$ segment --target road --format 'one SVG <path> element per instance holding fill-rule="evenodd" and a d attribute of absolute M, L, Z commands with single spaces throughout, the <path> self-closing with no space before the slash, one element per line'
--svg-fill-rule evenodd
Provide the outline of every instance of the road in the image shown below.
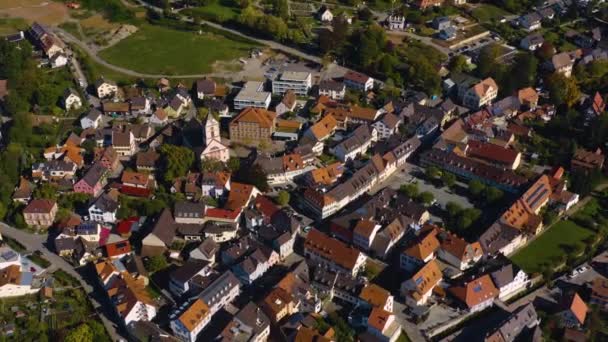
<path fill-rule="evenodd" d="M 80 282 L 88 297 L 101 318 L 101 320 L 113 341 L 124 341 L 127 339 L 120 335 L 116 328 L 114 323 L 107 318 L 100 308 L 101 304 L 96 301 L 94 297 L 90 295 L 93 291 L 93 287 L 91 287 L 73 267 L 62 258 L 47 249 L 45 245 L 46 241 L 46 235 L 37 235 L 28 233 L 10 226 L 0 221 L 1 233 L 16 240 L 24 246 L 28 251 L 32 252 L 38 250 L 43 254 L 44 258 L 51 262 L 52 266 L 62 270 L 74 277 Z"/>
<path fill-rule="evenodd" d="M 450 49 L 437 44 L 433 42 L 431 37 L 428 37 L 420 36 L 416 34 L 411 32 L 399 31 L 387 31 L 387 34 L 397 36 L 404 36 L 417 40 L 438 50 L 444 54 L 447 55 L 452 51 Z"/>

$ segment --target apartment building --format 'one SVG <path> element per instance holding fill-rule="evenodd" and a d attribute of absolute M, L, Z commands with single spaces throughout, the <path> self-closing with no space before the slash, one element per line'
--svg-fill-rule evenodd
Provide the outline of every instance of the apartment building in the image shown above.
<path fill-rule="evenodd" d="M 271 101 L 271 92 L 264 92 L 264 82 L 250 81 L 245 83 L 245 84 L 234 99 L 234 108 L 237 110 L 241 110 L 248 107 L 252 107 L 259 108 L 268 109 Z"/>
<path fill-rule="evenodd" d="M 23 210 L 23 214 L 26 224 L 29 226 L 40 228 L 47 228 L 53 224 L 58 208 L 56 201 L 41 199 L 33 199 Z"/>
<path fill-rule="evenodd" d="M 306 96 L 310 90 L 312 86 L 312 76 L 310 72 L 285 71 L 272 81 L 272 93 L 280 95 L 284 94 L 288 90 L 293 90 L 297 96 Z"/>

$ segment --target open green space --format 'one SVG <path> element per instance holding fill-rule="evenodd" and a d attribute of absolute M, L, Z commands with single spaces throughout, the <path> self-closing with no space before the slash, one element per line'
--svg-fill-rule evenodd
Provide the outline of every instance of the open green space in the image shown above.
<path fill-rule="evenodd" d="M 577 245 L 582 245 L 584 240 L 595 234 L 593 232 L 571 221 L 560 221 L 554 225 L 518 253 L 511 257 L 511 260 L 527 272 L 532 273 L 542 271 L 544 265 L 554 264 L 555 260 L 567 257 Z"/>
<path fill-rule="evenodd" d="M 25 30 L 28 26 L 25 20 L 18 18 L 14 18 L 0 17 L 0 35 L 6 35 L 15 33 L 20 30 Z"/>
<path fill-rule="evenodd" d="M 194 17 L 199 16 L 203 19 L 222 23 L 228 21 L 236 20 L 241 11 L 235 2 L 228 0 L 215 0 L 217 1 L 212 1 L 208 4 L 204 6 L 191 8 L 182 11 L 183 14 Z"/>
<path fill-rule="evenodd" d="M 217 34 L 180 31 L 157 26 L 143 25 L 136 33 L 121 41 L 117 44 L 101 52 L 101 57 L 110 63 L 142 73 L 175 75 L 184 74 L 199 74 L 212 72 L 213 62 L 232 60 L 246 55 L 253 45 L 240 41 L 233 40 L 221 35 Z"/>
<path fill-rule="evenodd" d="M 480 4 L 473 10 L 471 14 L 475 18 L 480 22 L 488 22 L 496 20 L 500 20 L 503 17 L 511 14 L 503 9 L 489 4 Z"/>

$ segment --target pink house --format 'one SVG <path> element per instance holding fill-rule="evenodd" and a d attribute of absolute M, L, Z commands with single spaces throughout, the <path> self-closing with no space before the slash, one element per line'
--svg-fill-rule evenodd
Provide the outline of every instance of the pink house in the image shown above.
<path fill-rule="evenodd" d="M 95 163 L 86 173 L 79 181 L 74 184 L 74 192 L 80 193 L 84 193 L 89 194 L 96 197 L 102 192 L 103 188 L 106 184 L 106 178 L 108 170 L 100 163 Z"/>

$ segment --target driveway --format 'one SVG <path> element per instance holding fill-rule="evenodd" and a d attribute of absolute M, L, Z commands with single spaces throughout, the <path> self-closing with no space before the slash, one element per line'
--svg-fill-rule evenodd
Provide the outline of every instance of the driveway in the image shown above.
<path fill-rule="evenodd" d="M 51 262 L 51 267 L 61 269 L 78 280 L 86 293 L 94 308 L 99 314 L 105 327 L 113 341 L 124 341 L 127 339 L 119 334 L 114 323 L 107 318 L 101 307 L 101 304 L 94 298 L 93 287 L 89 285 L 73 267 L 62 258 L 47 249 L 46 244 L 47 236 L 31 234 L 12 227 L 0 221 L 1 233 L 16 240 L 24 246 L 28 251 L 32 252 L 37 250 L 41 252 L 45 259 Z"/>

